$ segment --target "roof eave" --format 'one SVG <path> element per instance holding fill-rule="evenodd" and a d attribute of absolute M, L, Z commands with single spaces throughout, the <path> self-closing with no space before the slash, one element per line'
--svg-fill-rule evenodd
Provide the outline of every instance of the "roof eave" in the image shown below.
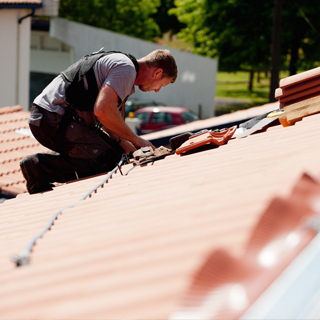
<path fill-rule="evenodd" d="M 33 9 L 42 8 L 43 6 L 43 4 L 0 4 L 0 9 Z"/>

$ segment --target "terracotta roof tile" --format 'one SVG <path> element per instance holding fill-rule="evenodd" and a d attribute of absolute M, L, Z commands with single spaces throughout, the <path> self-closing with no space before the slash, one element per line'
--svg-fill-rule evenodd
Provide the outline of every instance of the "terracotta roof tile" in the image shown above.
<path fill-rule="evenodd" d="M 320 67 L 319 67 L 294 75 L 281 79 L 279 84 L 280 86 L 280 88 L 284 88 L 295 85 L 302 82 L 307 81 L 309 80 L 320 76 Z"/>
<path fill-rule="evenodd" d="M 287 97 L 289 95 L 293 94 L 310 89 L 316 87 L 320 85 L 320 76 L 309 80 L 307 80 L 305 81 L 289 87 L 281 88 L 281 87 L 276 89 L 275 94 L 275 98 L 278 99 L 279 99 L 283 97 Z"/>
<path fill-rule="evenodd" d="M 20 106 L 0 108 L 0 191 L 15 195 L 21 193 L 26 192 L 25 183 L 23 176 L 20 171 L 19 162 L 28 155 L 39 152 L 49 152 L 49 150 L 38 143 L 33 137 L 25 135 L 21 130 L 29 128 L 28 123 L 29 112 L 23 111 Z"/>
<path fill-rule="evenodd" d="M 282 79 L 281 79 L 279 88 L 275 90 L 275 97 L 280 101 L 280 107 L 285 111 L 279 115 L 279 120 L 283 126 L 290 126 L 303 118 L 320 112 L 320 103 L 319 105 L 320 97 L 320 68 L 316 68 Z"/>
<path fill-rule="evenodd" d="M 23 110 L 21 106 L 20 105 L 17 105 L 13 106 L 8 106 L 0 108 L 0 114 L 15 113 L 13 112 L 21 111 Z"/>
<path fill-rule="evenodd" d="M 41 0 L 0 0 L 0 4 L 9 4 L 7 5 L 12 4 L 42 4 L 43 1 Z"/>
<path fill-rule="evenodd" d="M 314 94 L 318 93 L 320 89 L 319 86 L 315 86 L 304 90 L 295 91 L 291 94 L 286 96 L 283 96 L 279 97 L 281 103 L 286 103 L 297 100 L 301 98 L 307 97 Z M 296 90 L 299 88 L 295 88 Z"/>
<path fill-rule="evenodd" d="M 171 155 L 152 164 L 137 167 L 126 176 L 122 176 L 118 170 L 111 179 L 85 200 L 78 201 L 104 179 L 107 175 L 100 175 L 62 185 L 47 193 L 32 195 L 22 194 L 1 204 L 0 227 L 0 313 L 3 318 L 14 318 L 115 319 L 131 319 L 135 318 L 156 319 L 167 319 L 178 310 L 181 299 L 190 287 L 195 276 L 213 252 L 220 249 L 235 262 L 245 255 L 252 232 L 268 206 L 275 197 L 287 199 L 303 173 L 318 177 L 320 169 L 319 161 L 320 113 L 304 118 L 289 128 L 278 125 L 243 139 L 231 139 L 228 143 L 217 148 L 205 150 L 186 155 Z M 32 252 L 29 266 L 16 268 L 9 258 L 12 254 L 20 254 L 34 236 L 40 233 L 53 215 L 63 208 L 50 230 L 37 242 Z M 122 169 L 123 174 L 128 171 L 133 165 L 125 165 Z M 211 119 L 204 123 L 223 121 L 220 119 Z M 272 104 L 270 111 L 277 109 Z"/>
<path fill-rule="evenodd" d="M 287 118 L 289 124 L 299 120 L 303 117 L 307 115 L 315 113 L 320 111 L 320 109 L 316 106 L 309 106 L 313 101 L 318 99 L 320 94 L 320 68 L 315 68 L 280 80 L 280 86 L 275 92 L 275 97 L 279 100 L 280 104 L 280 108 L 284 109 L 287 114 L 290 108 L 291 115 L 284 114 L 281 119 Z M 291 112 L 294 108 L 296 112 Z"/>

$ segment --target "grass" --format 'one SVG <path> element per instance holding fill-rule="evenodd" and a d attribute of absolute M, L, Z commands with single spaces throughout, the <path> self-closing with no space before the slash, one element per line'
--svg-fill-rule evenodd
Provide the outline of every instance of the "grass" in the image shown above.
<path fill-rule="evenodd" d="M 228 98 L 235 99 L 239 100 L 239 102 L 232 104 L 229 103 L 217 105 L 215 109 L 216 115 L 233 112 L 237 110 L 250 108 L 251 107 L 265 104 L 269 102 L 269 95 L 270 77 L 265 75 L 264 73 L 260 73 L 260 80 L 258 83 L 257 74 L 255 72 L 253 83 L 253 90 L 249 91 L 248 87 L 249 79 L 249 72 L 240 71 L 236 72 L 218 72 L 217 76 L 216 97 Z M 280 73 L 280 78 L 284 78 L 288 75 L 284 72 Z"/>
<path fill-rule="evenodd" d="M 248 90 L 249 74 L 248 72 L 218 72 L 217 77 L 216 97 L 225 97 L 237 99 L 250 100 L 254 105 L 263 104 L 268 102 L 269 94 L 269 78 L 262 75 L 259 84 L 257 81 L 257 76 L 254 77 L 253 85 L 253 89 L 251 92 Z"/>

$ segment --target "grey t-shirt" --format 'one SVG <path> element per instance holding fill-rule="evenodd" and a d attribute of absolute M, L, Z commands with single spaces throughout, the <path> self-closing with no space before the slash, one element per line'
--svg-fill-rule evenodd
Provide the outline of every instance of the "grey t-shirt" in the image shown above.
<path fill-rule="evenodd" d="M 105 83 L 112 87 L 122 101 L 135 92 L 134 85 L 136 77 L 136 71 L 133 63 L 126 55 L 119 53 L 113 53 L 115 54 L 110 54 L 103 57 L 98 60 L 93 67 L 99 91 L 103 83 Z M 51 112 L 55 112 L 61 115 L 65 114 L 65 108 L 67 107 L 64 101 L 65 95 L 65 84 L 61 76 L 59 75 L 35 98 L 34 103 L 43 108 Z"/>

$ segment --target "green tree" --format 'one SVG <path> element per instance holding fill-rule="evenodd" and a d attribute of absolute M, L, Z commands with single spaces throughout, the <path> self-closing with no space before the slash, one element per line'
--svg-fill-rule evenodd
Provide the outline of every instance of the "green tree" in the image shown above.
<path fill-rule="evenodd" d="M 288 62 L 289 75 L 297 74 L 298 69 L 305 70 L 319 66 L 320 48 L 320 22 L 318 17 L 318 13 L 320 10 L 320 2 L 317 0 L 296 0 L 289 4 L 284 0 L 282 14 L 283 14 L 282 23 L 282 52 L 285 62 Z"/>
<path fill-rule="evenodd" d="M 244 1 L 238 0 L 176 0 L 177 9 L 172 9 L 171 12 L 175 13 L 180 21 L 188 25 L 178 35 L 184 40 L 193 44 L 195 53 L 203 54 L 210 57 L 218 58 L 220 70 L 228 71 L 245 70 L 250 72 L 249 90 L 252 90 L 252 86 L 253 72 L 266 67 L 269 62 L 272 20 L 272 14 L 270 10 L 272 3 L 265 1 L 248 0 Z"/>
<path fill-rule="evenodd" d="M 106 29 L 147 40 L 153 41 L 154 38 L 162 34 L 158 25 L 152 17 L 152 15 L 156 13 L 161 1 L 157 0 L 150 1 L 148 0 L 88 0 L 84 1 L 72 0 L 60 0 L 59 11 L 59 16 L 71 20 L 97 27 Z"/>
<path fill-rule="evenodd" d="M 279 76 L 281 65 L 281 32 L 282 22 L 281 24 L 282 16 L 282 0 L 274 0 L 273 28 L 272 35 L 271 58 L 271 76 L 270 80 L 269 101 L 271 102 L 276 101 L 274 93 L 277 88 L 279 84 Z"/>
<path fill-rule="evenodd" d="M 169 10 L 170 10 L 175 7 L 174 2 L 174 0 L 161 0 L 161 4 L 158 9 L 156 13 L 152 15 L 155 21 L 159 26 L 162 34 L 169 32 L 171 36 L 178 33 L 181 29 L 185 27 L 185 25 L 179 21 L 175 15 L 173 14 L 169 14 Z"/>
<path fill-rule="evenodd" d="M 219 69 L 223 71 L 231 71 L 246 70 L 250 72 L 249 90 L 252 90 L 253 71 L 270 70 L 271 64 L 274 7 L 275 1 L 239 0 L 175 0 L 176 8 L 170 10 L 178 17 L 178 20 L 186 25 L 178 34 L 180 38 L 194 46 L 194 52 L 219 59 Z M 277 25 L 278 29 L 277 36 L 278 40 L 274 46 L 278 48 L 273 54 L 272 60 L 281 63 L 282 69 L 286 66 L 290 71 L 290 75 L 296 73 L 298 69 L 307 69 L 319 66 L 320 46 L 320 21 L 317 16 L 320 9 L 320 0 L 295 0 L 293 1 L 283 1 L 282 8 L 282 18 L 276 20 L 283 23 Z M 276 80 L 279 67 L 273 69 Z M 281 52 L 279 49 L 281 43 Z"/>

